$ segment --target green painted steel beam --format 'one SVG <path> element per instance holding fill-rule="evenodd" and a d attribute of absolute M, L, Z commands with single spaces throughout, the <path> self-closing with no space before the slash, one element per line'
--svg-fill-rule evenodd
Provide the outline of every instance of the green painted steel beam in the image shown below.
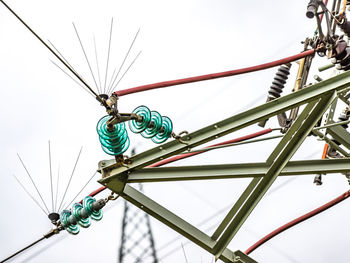
<path fill-rule="evenodd" d="M 348 71 L 329 79 L 323 81 L 309 87 L 264 104 L 247 111 L 213 124 L 182 137 L 183 140 L 187 141 L 187 144 L 180 143 L 179 141 L 174 140 L 139 154 L 131 158 L 132 163 L 126 166 L 115 165 L 115 161 L 103 161 L 110 165 L 103 166 L 102 173 L 103 177 L 108 177 L 99 181 L 106 186 L 113 178 L 113 176 L 117 176 L 121 173 L 129 170 L 142 168 L 153 163 L 174 155 L 185 151 L 202 144 L 253 124 L 287 110 L 319 98 L 326 93 L 330 91 L 340 91 L 350 87 L 350 71 Z"/>
<path fill-rule="evenodd" d="M 326 142 L 333 148 L 339 152 L 341 154 L 346 157 L 350 157 L 350 154 L 336 144 L 333 140 L 329 138 L 325 135 L 317 130 L 313 130 L 313 133 L 318 136 L 318 137 Z"/>
<path fill-rule="evenodd" d="M 297 127 L 294 129 L 289 129 L 285 136 L 269 157 L 266 163 L 272 163 L 266 174 L 262 179 L 231 222 L 223 232 L 214 247 L 214 253 L 216 258 L 220 257 L 224 250 L 231 241 L 250 214 L 262 198 L 283 169 L 308 135 L 309 135 L 315 125 L 322 116 L 323 114 L 333 101 L 336 96 L 337 95 L 333 92 L 322 98 L 310 112 L 307 106 L 292 126 Z M 307 118 L 302 118 L 303 112 L 309 111 Z M 282 150 L 276 154 L 277 149 L 281 148 Z M 288 142 L 284 139 L 289 137 L 291 138 Z"/>
<path fill-rule="evenodd" d="M 261 179 L 262 178 L 254 178 L 249 184 L 236 202 L 216 229 L 212 235 L 212 239 L 217 240 L 222 233 L 227 227 L 228 225 L 247 199 L 251 193 L 255 188 Z"/>
<path fill-rule="evenodd" d="M 344 146 L 348 149 L 350 149 L 350 133 L 345 130 L 342 126 L 335 126 L 327 129 L 327 133 L 331 135 L 336 141 Z"/>
<path fill-rule="evenodd" d="M 319 130 L 332 127 L 342 125 L 349 124 L 350 122 L 350 120 L 348 120 L 346 121 L 333 122 L 331 123 L 326 125 L 322 125 L 324 126 L 314 128 L 313 131 L 315 130 Z"/>
<path fill-rule="evenodd" d="M 216 241 L 206 234 L 200 230 L 184 220 L 167 209 L 132 187 L 130 185 L 126 184 L 121 194 L 123 198 L 157 219 L 163 223 L 187 238 L 204 249 L 211 253 Z M 223 252 L 220 258 L 223 262 L 231 263 L 235 263 L 236 254 L 230 250 L 226 248 Z M 112 191 L 119 190 L 111 188 Z M 247 261 L 250 262 L 256 262 L 254 261 Z"/>
<path fill-rule="evenodd" d="M 272 164 L 273 161 L 279 156 L 286 145 L 295 135 L 295 134 L 301 127 L 302 126 L 305 119 L 309 118 L 309 114 L 313 109 L 315 105 L 317 102 L 317 100 L 313 100 L 315 101 L 310 102 L 299 115 L 295 122 L 293 124 L 288 130 L 288 131 L 275 148 L 267 159 L 266 162 L 268 164 Z"/>
<path fill-rule="evenodd" d="M 126 181 L 128 183 L 166 182 L 173 181 L 204 180 L 230 179 L 239 178 L 263 177 L 267 172 L 269 168 L 268 164 L 261 162 L 257 163 L 243 163 L 232 164 L 210 165 L 185 166 L 148 168 L 132 171 Z M 328 159 L 312 160 L 290 161 L 286 165 L 281 172 L 279 176 L 311 175 L 309 174 L 324 174 L 350 172 L 350 158 L 344 158 L 340 159 Z"/>

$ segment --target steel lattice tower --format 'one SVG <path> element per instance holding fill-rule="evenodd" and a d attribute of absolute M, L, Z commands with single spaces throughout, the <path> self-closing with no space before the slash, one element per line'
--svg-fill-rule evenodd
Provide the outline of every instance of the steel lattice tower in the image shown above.
<path fill-rule="evenodd" d="M 124 212 L 122 224 L 121 244 L 119 250 L 119 263 L 144 262 L 150 262 L 157 263 L 158 261 L 155 247 L 154 240 L 151 228 L 149 215 L 126 201 L 124 201 Z M 139 184 L 139 188 L 142 192 L 143 189 L 141 184 Z"/>

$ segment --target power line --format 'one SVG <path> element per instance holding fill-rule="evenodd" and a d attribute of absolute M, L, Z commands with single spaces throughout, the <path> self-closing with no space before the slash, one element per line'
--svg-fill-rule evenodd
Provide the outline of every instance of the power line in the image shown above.
<path fill-rule="evenodd" d="M 312 49 L 295 55 L 274 61 L 254 66 L 245 68 L 216 73 L 208 74 L 199 76 L 191 77 L 180 79 L 167 81 L 145 85 L 127 89 L 117 91 L 113 93 L 118 96 L 122 96 L 131 94 L 150 90 L 155 89 L 168 87 L 178 85 L 196 82 L 226 77 L 242 74 L 253 72 L 266 69 L 288 63 L 299 59 L 305 57 L 313 55 L 316 51 Z"/>
<path fill-rule="evenodd" d="M 45 239 L 45 237 L 43 237 L 35 241 L 27 246 L 16 252 L 10 256 L 6 258 L 0 262 L 1 263 L 5 262 L 19 254 L 24 251 L 30 248 L 35 245 L 41 241 Z"/>
<path fill-rule="evenodd" d="M 265 236 L 250 247 L 245 251 L 245 254 L 249 254 L 262 245 L 272 238 L 283 232 L 288 229 L 322 212 L 323 212 L 337 204 L 347 199 L 350 195 L 350 190 L 344 193 L 338 197 L 319 207 L 295 219 L 280 227 L 276 229 L 272 232 Z"/>
<path fill-rule="evenodd" d="M 84 85 L 85 86 L 89 89 L 91 93 L 95 95 L 98 101 L 102 103 L 103 101 L 101 97 L 93 91 L 93 89 L 76 73 L 60 56 L 44 41 L 24 22 L 3 0 L 0 0 L 3 5 L 23 24 L 45 47 L 63 64 L 72 72 Z"/>

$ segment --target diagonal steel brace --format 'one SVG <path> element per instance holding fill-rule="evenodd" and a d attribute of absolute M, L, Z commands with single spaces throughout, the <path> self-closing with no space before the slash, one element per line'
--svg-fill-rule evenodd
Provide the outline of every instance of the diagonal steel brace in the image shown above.
<path fill-rule="evenodd" d="M 270 187 L 277 177 L 300 146 L 302 143 L 310 133 L 317 122 L 336 97 L 336 93 L 332 92 L 321 98 L 319 102 L 318 101 L 315 107 L 311 102 L 303 111 L 291 128 L 280 142 L 267 160 L 267 163 L 271 165 L 265 176 L 260 181 L 257 186 L 220 237 L 214 247 L 213 252 L 218 259 L 227 246 L 250 214 Z M 304 119 L 307 112 L 308 116 Z M 311 111 L 309 109 L 313 107 Z"/>

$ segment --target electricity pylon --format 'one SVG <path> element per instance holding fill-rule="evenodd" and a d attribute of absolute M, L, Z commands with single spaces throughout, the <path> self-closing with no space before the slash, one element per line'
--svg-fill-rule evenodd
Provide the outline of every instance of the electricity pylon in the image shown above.
<path fill-rule="evenodd" d="M 119 263 L 147 262 L 157 263 L 158 261 L 155 246 L 153 235 L 151 228 L 150 219 L 148 214 L 124 200 L 124 209 L 122 225 L 121 244 L 119 250 Z M 142 184 L 139 184 L 139 189 L 142 193 L 143 189 Z M 135 149 L 133 149 L 131 155 L 135 155 Z"/>

